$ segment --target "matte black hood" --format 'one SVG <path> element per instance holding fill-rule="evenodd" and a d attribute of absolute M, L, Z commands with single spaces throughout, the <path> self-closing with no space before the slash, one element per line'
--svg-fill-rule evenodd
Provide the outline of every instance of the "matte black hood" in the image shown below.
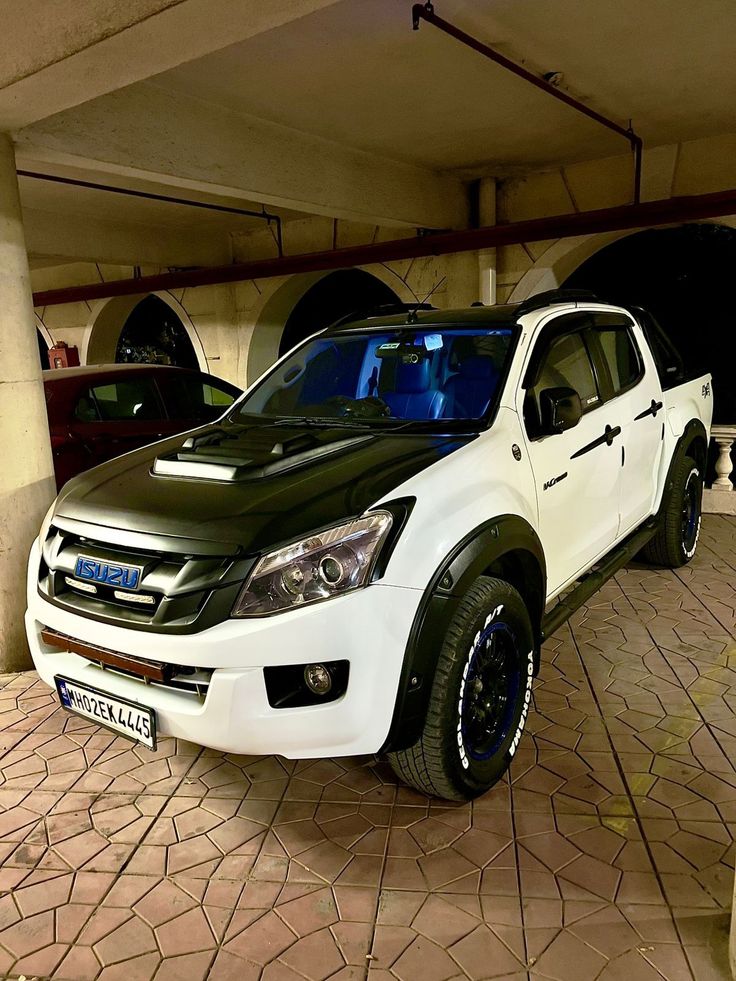
<path fill-rule="evenodd" d="M 349 428 L 315 428 L 260 425 L 239 427 L 229 423 L 205 427 L 186 439 L 182 435 L 123 456 L 78 476 L 66 485 L 57 501 L 55 514 L 100 526 L 242 547 L 248 553 L 262 552 L 326 526 L 358 515 L 417 473 L 475 438 L 471 435 L 440 435 L 417 433 L 379 433 Z M 208 478 L 193 475 L 201 461 Z M 154 473 L 154 469 L 163 467 L 170 473 Z"/>

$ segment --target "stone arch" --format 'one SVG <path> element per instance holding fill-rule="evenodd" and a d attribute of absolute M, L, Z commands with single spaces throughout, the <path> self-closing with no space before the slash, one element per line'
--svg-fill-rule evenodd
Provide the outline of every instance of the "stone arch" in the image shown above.
<path fill-rule="evenodd" d="M 140 302 L 150 296 L 155 296 L 170 307 L 186 331 L 193 348 L 200 370 L 207 371 L 207 360 L 203 346 L 195 326 L 186 310 L 170 291 L 160 291 L 153 293 L 143 293 L 100 300 L 94 306 L 85 330 L 81 355 L 82 364 L 102 364 L 114 362 L 119 338 L 129 316 Z"/>
<path fill-rule="evenodd" d="M 283 334 L 289 318 L 299 303 L 313 287 L 330 275 L 333 270 L 293 275 L 276 286 L 272 292 L 263 298 L 253 313 L 254 325 L 247 351 L 247 359 L 245 369 L 247 386 L 251 384 L 278 359 Z M 355 267 L 361 272 L 380 283 L 393 293 L 399 302 L 412 302 L 415 298 L 401 278 L 387 266 Z"/>
<path fill-rule="evenodd" d="M 34 314 L 39 355 L 42 369 L 49 368 L 48 350 L 54 346 L 54 341 L 50 333 L 43 322 L 37 314 Z"/>
<path fill-rule="evenodd" d="M 559 288 L 571 274 L 596 253 L 614 242 L 637 233 L 640 229 L 629 230 L 572 237 L 561 239 L 552 244 L 523 276 L 514 288 L 509 298 L 509 302 L 520 302 L 539 292 Z"/>
<path fill-rule="evenodd" d="M 559 239 L 551 245 L 522 277 L 512 291 L 508 302 L 520 302 L 539 292 L 561 287 L 568 278 L 589 259 L 601 250 L 619 240 L 639 234 L 648 228 L 638 228 Z M 722 225 L 736 229 L 736 216 L 723 218 L 706 219 L 696 224 Z M 682 227 L 681 225 L 660 226 L 662 229 Z"/>

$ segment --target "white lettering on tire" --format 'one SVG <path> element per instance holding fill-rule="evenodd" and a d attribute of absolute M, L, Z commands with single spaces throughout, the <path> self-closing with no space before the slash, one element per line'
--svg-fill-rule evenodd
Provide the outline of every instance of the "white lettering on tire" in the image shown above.
<path fill-rule="evenodd" d="M 697 527 L 695 531 L 695 535 L 692 548 L 688 551 L 685 547 L 683 542 L 683 552 L 688 560 L 692 558 L 695 553 L 698 543 L 701 526 L 701 516 L 699 513 L 697 521 Z M 691 479 L 699 476 L 699 470 L 694 467 L 690 472 L 686 481 L 685 490 L 686 491 Z"/>
<path fill-rule="evenodd" d="M 526 686 L 524 698 L 524 704 L 518 726 L 509 748 L 509 755 L 513 758 L 521 738 L 528 714 L 531 698 L 534 667 L 534 653 L 532 649 L 527 656 L 527 665 Z"/>
<path fill-rule="evenodd" d="M 460 685 L 458 701 L 458 718 L 456 734 L 458 747 L 461 763 L 464 769 L 470 768 L 462 733 L 462 710 L 466 681 L 470 665 L 477 650 L 482 633 L 504 609 L 503 604 L 499 604 L 485 619 L 482 629 L 477 631 L 474 638 L 464 666 Z"/>

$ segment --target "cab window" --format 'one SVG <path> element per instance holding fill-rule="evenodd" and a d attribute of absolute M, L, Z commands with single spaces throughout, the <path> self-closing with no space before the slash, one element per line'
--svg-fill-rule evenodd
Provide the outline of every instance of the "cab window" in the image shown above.
<path fill-rule="evenodd" d="M 538 435 L 541 430 L 541 419 L 540 396 L 545 389 L 562 387 L 573 389 L 580 397 L 583 413 L 588 412 L 597 407 L 601 398 L 587 345 L 583 333 L 578 331 L 559 336 L 550 342 L 534 374 L 532 383 L 527 389 L 524 406 L 524 414 L 527 430 L 532 437 Z"/>
<path fill-rule="evenodd" d="M 630 329 L 627 325 L 621 322 L 615 323 L 606 323 L 604 317 L 594 317 L 595 334 L 610 384 L 610 391 L 605 393 L 605 397 L 612 398 L 632 387 L 639 381 L 643 374 L 643 363 Z"/>

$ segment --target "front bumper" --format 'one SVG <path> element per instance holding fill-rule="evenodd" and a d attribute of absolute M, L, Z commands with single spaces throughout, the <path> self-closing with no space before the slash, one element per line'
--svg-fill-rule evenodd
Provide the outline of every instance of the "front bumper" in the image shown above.
<path fill-rule="evenodd" d="M 229 620 L 195 634 L 172 635 L 105 624 L 56 607 L 38 594 L 39 549 L 34 543 L 29 564 L 26 629 L 35 666 L 42 679 L 52 687 L 58 674 L 155 709 L 159 734 L 170 735 L 222 751 L 241 754 L 278 754 L 290 758 L 310 758 L 337 755 L 360 755 L 375 752 L 383 745 L 390 727 L 405 652 L 412 623 L 421 597 L 419 590 L 378 583 L 338 598 L 268 618 Z M 140 658 L 214 669 L 204 700 L 172 688 L 154 685 L 101 668 L 78 655 L 46 646 L 39 635 L 44 626 L 85 642 Z M 298 708 L 272 708 L 267 699 L 263 667 L 342 659 L 350 661 L 350 677 L 346 693 L 334 702 Z"/>

